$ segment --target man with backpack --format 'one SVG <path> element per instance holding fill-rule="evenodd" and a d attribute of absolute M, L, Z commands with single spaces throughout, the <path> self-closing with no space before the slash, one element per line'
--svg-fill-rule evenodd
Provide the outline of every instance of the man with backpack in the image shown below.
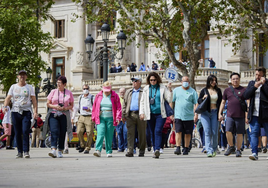
<path fill-rule="evenodd" d="M 78 99 L 79 104 L 78 107 L 78 113 L 80 114 L 78 118 L 77 129 L 77 133 L 80 143 L 80 147 L 79 151 L 80 153 L 84 152 L 84 154 L 89 154 L 89 152 L 91 148 L 92 139 L 93 137 L 94 125 L 91 118 L 92 113 L 92 109 L 94 98 L 94 96 L 89 93 L 89 86 L 86 84 L 84 84 L 82 88 L 83 88 L 83 94 L 80 95 Z M 87 142 L 85 143 L 84 137 L 84 133 L 86 129 L 87 137 Z M 75 114 L 72 118 L 72 122 L 75 116 Z"/>

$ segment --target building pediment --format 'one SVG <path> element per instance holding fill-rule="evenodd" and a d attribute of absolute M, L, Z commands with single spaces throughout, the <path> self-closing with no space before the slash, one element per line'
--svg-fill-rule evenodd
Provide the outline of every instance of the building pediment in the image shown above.
<path fill-rule="evenodd" d="M 51 50 L 51 52 L 66 51 L 71 51 L 73 48 L 64 44 L 60 42 L 56 41 L 53 46 Z"/>
<path fill-rule="evenodd" d="M 60 42 L 56 41 L 53 46 L 51 50 L 50 51 L 50 56 L 62 56 L 66 55 L 67 59 L 69 59 L 70 52 L 73 50 L 73 47 L 67 46 L 67 45 Z"/>

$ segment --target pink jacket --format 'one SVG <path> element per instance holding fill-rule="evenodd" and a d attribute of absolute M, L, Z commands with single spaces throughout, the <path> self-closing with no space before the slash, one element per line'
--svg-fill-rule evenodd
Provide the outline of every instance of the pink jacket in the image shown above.
<path fill-rule="evenodd" d="M 119 96 L 112 89 L 111 94 L 112 109 L 113 117 L 113 125 L 116 126 L 118 126 L 117 125 L 116 121 L 120 121 L 122 117 L 122 112 L 120 100 Z M 96 95 L 92 109 L 92 121 L 96 123 L 97 125 L 100 124 L 100 106 L 103 96 L 103 91 L 101 91 Z"/>

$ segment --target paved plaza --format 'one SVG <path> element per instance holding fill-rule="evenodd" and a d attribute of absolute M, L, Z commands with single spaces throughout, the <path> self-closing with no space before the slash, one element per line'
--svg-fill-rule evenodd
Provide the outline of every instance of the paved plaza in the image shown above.
<path fill-rule="evenodd" d="M 247 158 L 251 150 L 244 150 L 242 158 L 237 158 L 233 155 L 226 157 L 222 153 L 214 158 L 207 158 L 205 154 L 201 153 L 201 149 L 193 149 L 188 156 L 178 156 L 173 154 L 174 148 L 165 149 L 163 154 L 157 159 L 152 159 L 152 153 L 147 152 L 143 158 L 137 156 L 130 158 L 125 157 L 125 153 L 120 153 L 114 152 L 112 158 L 107 158 L 103 150 L 101 158 L 97 158 L 92 155 L 92 150 L 89 155 L 85 154 L 80 154 L 74 148 L 70 148 L 70 153 L 64 155 L 64 158 L 50 158 L 47 154 L 50 150 L 46 148 L 34 148 L 30 150 L 31 159 L 15 159 L 16 151 L 12 151 L 3 149 L 0 150 L 0 187 L 7 188 L 33 188 L 53 187 L 60 188 L 80 188 L 84 187 L 101 188 L 134 188 L 132 187 L 146 188 L 150 187 L 154 188 L 191 187 L 234 187 L 238 188 L 243 187 L 267 187 L 268 180 L 267 175 L 268 161 L 266 158 L 268 154 L 259 154 L 259 161 L 252 161 Z"/>

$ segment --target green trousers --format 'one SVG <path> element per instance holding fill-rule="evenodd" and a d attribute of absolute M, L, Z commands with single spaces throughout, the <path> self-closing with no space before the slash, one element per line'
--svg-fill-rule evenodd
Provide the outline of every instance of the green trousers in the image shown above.
<path fill-rule="evenodd" d="M 114 131 L 113 121 L 113 117 L 100 117 L 100 124 L 97 125 L 97 135 L 96 146 L 96 150 L 101 151 L 103 147 L 103 140 L 105 137 L 105 145 L 106 153 L 108 154 L 112 153 L 112 143 Z"/>

